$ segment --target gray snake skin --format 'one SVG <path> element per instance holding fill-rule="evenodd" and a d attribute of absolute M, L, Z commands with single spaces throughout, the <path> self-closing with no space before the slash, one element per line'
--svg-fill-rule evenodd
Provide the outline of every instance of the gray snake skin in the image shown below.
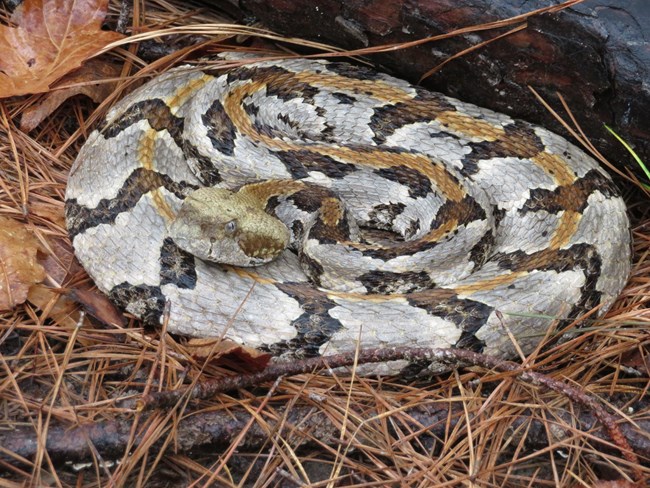
<path fill-rule="evenodd" d="M 197 336 L 223 336 L 285 359 L 349 351 L 359 347 L 416 346 L 469 348 L 501 357 L 512 357 L 516 350 L 506 331 L 510 331 L 524 352 L 532 351 L 556 319 L 569 319 L 598 306 L 600 315 L 610 307 L 626 282 L 630 268 L 630 237 L 625 205 L 612 181 L 594 160 L 563 138 L 539 127 L 428 91 L 383 74 L 342 63 L 297 59 L 258 62 L 218 73 L 182 67 L 153 79 L 115 105 L 81 150 L 70 174 L 66 195 L 66 219 L 77 257 L 95 282 L 116 304 L 148 323 L 160 324 L 165 301 L 170 301 L 169 332 Z M 255 203 L 266 219 L 283 221 L 280 242 L 252 219 L 253 204 L 228 203 L 193 224 L 194 211 L 201 211 L 205 202 L 196 200 L 205 186 Z M 257 267 L 207 262 L 222 236 L 230 239 L 226 246 Z M 399 362 L 369 367 L 371 373 L 398 373 L 406 364 Z"/>

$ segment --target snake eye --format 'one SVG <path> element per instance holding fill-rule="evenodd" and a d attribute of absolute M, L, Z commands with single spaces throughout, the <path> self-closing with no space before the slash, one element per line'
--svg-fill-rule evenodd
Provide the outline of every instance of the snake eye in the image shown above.
<path fill-rule="evenodd" d="M 225 224 L 224 229 L 226 233 L 227 234 L 232 235 L 237 229 L 237 224 L 236 220 L 231 220 Z"/>

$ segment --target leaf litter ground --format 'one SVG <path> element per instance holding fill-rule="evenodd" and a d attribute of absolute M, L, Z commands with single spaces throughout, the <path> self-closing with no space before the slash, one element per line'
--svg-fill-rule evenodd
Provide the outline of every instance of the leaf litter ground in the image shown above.
<path fill-rule="evenodd" d="M 26 302 L 0 314 L 0 399 L 4 411 L 0 420 L 0 466 L 5 483 L 69 486 L 209 486 L 633 486 L 631 481 L 649 475 L 650 407 L 647 402 L 650 280 L 650 219 L 646 195 L 631 186 L 627 195 L 633 226 L 635 261 L 630 282 L 612 310 L 598 323 L 586 318 L 568 328 L 582 327 L 582 332 L 559 345 L 551 335 L 542 348 L 524 361 L 527 368 L 593 396 L 619 420 L 620 431 L 637 452 L 638 462 L 629 461 L 595 418 L 593 409 L 564 392 L 545 389 L 512 373 L 476 366 L 417 383 L 393 378 L 371 379 L 348 375 L 298 374 L 199 399 L 180 395 L 171 406 L 150 410 L 140 408 L 144 395 L 212 382 L 248 369 L 255 360 L 237 353 L 225 361 L 223 346 L 173 337 L 123 317 L 92 289 L 92 283 L 74 260 L 63 221 L 63 198 L 68 169 L 93 123 L 110 104 L 144 77 L 164 69 L 195 49 L 190 46 L 146 65 L 136 54 L 136 44 L 126 44 L 99 59 L 121 67 L 116 89 L 95 112 L 90 101 L 76 96 L 27 133 L 17 127 L 22 116 L 46 102 L 48 96 L 7 99 L 0 104 L 0 217 L 34 238 L 21 252 L 38 255 L 32 281 L 40 281 L 37 265 L 46 270 L 44 283 L 26 287 Z M 195 29 L 196 23 L 227 23 L 213 12 L 189 10 L 185 2 L 167 3 L 160 0 L 132 13 L 143 43 L 160 42 L 155 29 L 172 28 L 178 37 L 221 36 L 232 44 L 256 33 L 255 28 L 232 26 Z M 0 265 L 5 266 L 13 252 L 0 238 Z M 281 38 L 267 35 L 266 45 L 254 40 L 255 47 L 266 49 Z M 98 70 L 99 77 L 115 83 L 115 75 Z M 113 23 L 119 11 L 111 10 L 107 21 Z M 76 77 L 70 83 L 88 83 L 88 78 Z M 85 316 L 76 302 L 84 303 Z"/>

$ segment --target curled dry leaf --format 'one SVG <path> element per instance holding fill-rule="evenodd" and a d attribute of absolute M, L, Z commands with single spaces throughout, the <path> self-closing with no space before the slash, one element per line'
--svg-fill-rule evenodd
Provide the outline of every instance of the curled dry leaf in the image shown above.
<path fill-rule="evenodd" d="M 66 228 L 64 212 L 64 202 L 42 201 L 37 200 L 33 201 L 29 200 L 29 215 L 36 216 L 41 218 L 46 222 L 51 223 L 60 228 Z M 50 187 L 54 189 L 54 186 Z"/>
<path fill-rule="evenodd" d="M 26 300 L 28 291 L 33 284 L 41 282 L 45 277 L 45 272 L 43 268 L 37 261 L 37 252 L 40 248 L 39 243 L 32 233 L 27 230 L 24 225 L 12 219 L 0 217 L 0 310 L 9 310 L 22 303 Z"/>
<path fill-rule="evenodd" d="M 115 86 L 116 82 L 100 82 L 104 80 L 118 77 L 121 70 L 119 66 L 103 60 L 93 59 L 84 64 L 81 68 L 61 79 L 56 85 L 68 87 L 60 89 L 54 89 L 50 92 L 38 103 L 29 107 L 22 113 L 20 125 L 21 130 L 28 132 L 35 128 L 48 116 L 70 97 L 80 94 L 86 95 L 96 103 L 100 103 L 111 94 Z"/>
<path fill-rule="evenodd" d="M 37 284 L 31 287 L 27 296 L 28 301 L 46 314 L 41 317 L 41 319 L 49 318 L 53 320 L 58 326 L 69 329 L 74 328 L 79 320 L 79 312 L 77 304 L 65 296 L 61 294 L 60 290 Z"/>
<path fill-rule="evenodd" d="M 101 322 L 107 325 L 117 324 L 122 326 L 126 324 L 123 315 L 117 309 L 113 303 L 104 295 L 94 291 L 79 289 L 73 289 L 68 293 L 68 297 L 82 305 L 87 312 L 89 314 Z"/>
<path fill-rule="evenodd" d="M 48 91 L 53 83 L 67 73 L 77 68 L 86 60 L 96 54 L 108 44 L 123 37 L 120 33 L 100 29 L 106 13 L 108 0 L 25 0 L 11 18 L 16 27 L 0 25 L 0 98 Z"/>
<path fill-rule="evenodd" d="M 636 348 L 625 353 L 620 361 L 622 365 L 636 370 L 642 374 L 646 375 L 650 375 L 650 364 L 649 351 L 645 348 Z"/>
<path fill-rule="evenodd" d="M 259 351 L 253 348 L 243 346 L 230 340 L 217 338 L 195 338 L 189 340 L 186 344 L 187 349 L 195 359 L 202 360 L 207 360 L 213 363 L 226 366 L 230 365 L 237 366 L 251 372 L 263 371 L 266 367 L 271 359 L 271 355 L 267 353 Z"/>
<path fill-rule="evenodd" d="M 38 284 L 30 287 L 27 300 L 43 312 L 42 318 L 52 319 L 57 325 L 67 328 L 73 328 L 78 324 L 80 316 L 79 304 L 83 305 L 90 315 L 107 324 L 123 324 L 124 320 L 122 315 L 106 297 L 98 293 L 83 289 L 73 289 L 69 291 L 62 288 L 53 288 Z M 79 272 L 82 268 L 74 258 L 74 252 L 69 242 L 62 238 L 51 238 L 47 240 L 50 251 L 40 262 L 44 268 L 49 280 L 61 286 L 69 275 Z"/>
<path fill-rule="evenodd" d="M 74 252 L 69 240 L 59 237 L 51 237 L 46 240 L 50 251 L 44 258 L 39 261 L 44 268 L 50 281 L 56 284 L 55 286 L 61 286 L 69 275 L 77 273 L 82 269 L 80 265 L 74 257 Z"/>

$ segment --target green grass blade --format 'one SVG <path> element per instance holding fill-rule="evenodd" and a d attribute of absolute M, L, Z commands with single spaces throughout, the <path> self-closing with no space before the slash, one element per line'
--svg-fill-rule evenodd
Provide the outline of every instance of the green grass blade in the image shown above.
<path fill-rule="evenodd" d="M 645 174 L 649 181 L 650 179 L 650 171 L 638 155 L 628 143 L 624 140 L 612 129 L 608 125 L 604 124 L 604 127 L 620 142 L 633 157 L 636 161 Z M 644 184 L 643 185 L 646 189 L 650 189 L 650 185 Z"/>

